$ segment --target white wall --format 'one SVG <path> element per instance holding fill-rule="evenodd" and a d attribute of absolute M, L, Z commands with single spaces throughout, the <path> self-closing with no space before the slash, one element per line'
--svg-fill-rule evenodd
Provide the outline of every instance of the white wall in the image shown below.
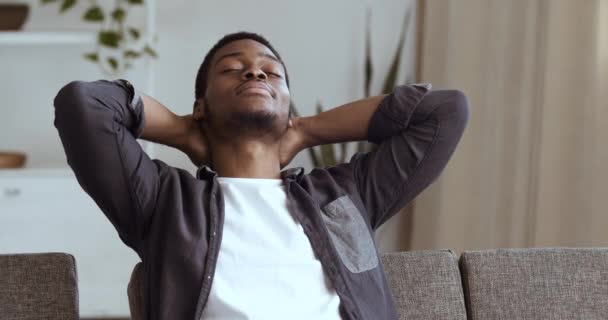
<path fill-rule="evenodd" d="M 232 0 L 219 2 L 186 0 L 159 1 L 156 12 L 159 41 L 156 48 L 160 56 L 156 70 L 155 97 L 180 115 L 191 112 L 196 72 L 207 50 L 224 34 L 244 30 L 261 33 L 269 39 L 285 60 L 290 75 L 292 96 L 302 115 L 312 115 L 318 99 L 328 108 L 363 97 L 364 32 L 366 8 L 372 5 L 372 30 L 375 76 L 372 93 L 378 93 L 396 47 L 406 9 L 415 10 L 415 0 L 389 0 L 375 1 L 351 0 L 329 1 L 280 1 L 276 0 L 240 1 Z M 37 45 L 8 47 L 0 45 L 0 142 L 0 150 L 22 150 L 29 154 L 27 168 L 66 168 L 65 156 L 53 123 L 52 101 L 60 87 L 72 80 L 94 80 L 108 77 L 101 73 L 96 65 L 86 61 L 80 56 L 91 48 L 85 45 L 57 46 Z M 25 26 L 25 30 L 92 30 L 91 26 L 79 22 L 80 9 L 60 17 L 57 13 L 57 6 L 40 7 L 38 0 L 29 0 L 34 7 Z M 102 309 L 105 315 L 127 314 L 124 292 L 125 284 L 112 289 L 121 294 L 107 296 L 107 300 L 97 301 L 96 309 L 83 306 L 82 314 L 91 315 Z M 415 31 L 416 19 L 413 10 L 402 63 L 400 82 L 414 78 Z M 195 172 L 187 157 L 175 150 L 160 146 L 155 149 L 155 156 L 173 165 Z M 147 85 L 142 61 L 136 64 L 140 69 L 116 77 L 129 79 L 140 89 Z M 394 224 L 381 236 L 380 247 L 389 250 L 396 247 L 391 232 L 399 232 L 399 226 Z M 305 166 L 308 172 L 311 168 L 307 152 L 301 152 L 290 166 Z M 108 239 L 107 249 L 120 245 L 118 238 Z M 19 248 L 16 244 L 3 242 L 3 249 Z M 124 270 L 120 279 L 127 279 L 131 270 Z M 117 278 L 117 272 L 98 275 Z M 81 1 L 76 9 L 85 7 L 86 2 Z M 86 224 L 70 226 L 85 229 Z M 131 266 L 130 261 L 116 261 Z M 46 203 L 38 203 L 42 211 Z M 90 292 L 87 297 L 93 297 L 95 292 Z"/>
<path fill-rule="evenodd" d="M 365 17 L 366 8 L 372 7 L 372 34 L 376 79 L 373 92 L 378 92 L 398 41 L 401 24 L 407 8 L 415 9 L 415 1 L 391 0 L 375 1 L 351 0 L 329 1 L 280 1 L 276 0 L 246 1 L 229 0 L 221 2 L 179 0 L 175 1 L 157 1 L 158 60 L 154 96 L 178 114 L 185 114 L 191 112 L 196 71 L 209 48 L 224 34 L 244 30 L 261 33 L 269 39 L 285 60 L 290 75 L 292 96 L 301 113 L 305 115 L 313 115 L 315 102 L 319 100 L 328 108 L 362 97 Z M 73 79 L 92 80 L 107 77 L 98 70 L 97 66 L 80 57 L 91 48 L 85 45 L 74 45 L 65 47 L 33 45 L 16 47 L 0 46 L 0 94 L 4 100 L 0 106 L 0 150 L 13 149 L 24 150 L 29 152 L 28 167 L 52 168 L 65 166 L 65 160 L 56 131 L 52 124 L 52 99 L 62 85 Z M 80 21 L 78 16 L 86 4 L 81 2 L 75 9 L 64 16 L 57 15 L 57 5 L 41 7 L 39 1 L 29 0 L 33 7 L 24 29 L 29 30 L 72 30 L 93 29 Z M 401 81 L 413 79 L 415 44 L 415 15 L 412 13 L 411 28 L 407 37 L 407 49 L 403 54 Z M 174 165 L 194 171 L 186 156 L 174 150 L 161 146 L 156 148 L 156 156 Z M 146 86 L 144 68 L 117 77 L 126 77 L 142 89 Z M 291 164 L 310 168 L 307 152 L 301 152 Z M 143 62 L 138 62 L 136 66 L 143 67 Z"/>

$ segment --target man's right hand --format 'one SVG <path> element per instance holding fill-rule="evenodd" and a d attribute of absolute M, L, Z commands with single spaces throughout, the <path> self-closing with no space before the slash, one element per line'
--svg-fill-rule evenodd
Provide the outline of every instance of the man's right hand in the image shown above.
<path fill-rule="evenodd" d="M 211 163 L 211 159 L 209 151 L 208 142 L 201 127 L 194 119 L 192 114 L 181 116 L 177 115 L 157 100 L 145 94 L 141 93 L 145 117 L 145 122 L 142 134 L 139 138 L 172 147 L 184 152 L 197 167 Z"/>
<path fill-rule="evenodd" d="M 195 166 L 199 167 L 205 164 L 209 165 L 211 162 L 209 143 L 202 127 L 193 117 L 191 113 L 180 117 L 182 122 L 183 120 L 185 128 L 187 128 L 186 133 L 179 149 L 187 155 Z"/>

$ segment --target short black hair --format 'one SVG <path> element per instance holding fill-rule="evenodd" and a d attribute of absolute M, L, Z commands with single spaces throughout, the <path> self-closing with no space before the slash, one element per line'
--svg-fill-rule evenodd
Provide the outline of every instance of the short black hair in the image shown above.
<path fill-rule="evenodd" d="M 289 78 L 287 74 L 287 70 L 283 61 L 278 53 L 266 38 L 259 34 L 242 31 L 234 33 L 228 34 L 222 37 L 208 52 L 198 70 L 195 82 L 195 97 L 196 99 L 204 97 L 207 86 L 207 80 L 211 62 L 215 54 L 219 49 L 228 44 L 235 41 L 247 39 L 255 41 L 262 44 L 271 50 L 271 51 L 281 63 L 284 69 L 287 86 L 289 89 Z"/>

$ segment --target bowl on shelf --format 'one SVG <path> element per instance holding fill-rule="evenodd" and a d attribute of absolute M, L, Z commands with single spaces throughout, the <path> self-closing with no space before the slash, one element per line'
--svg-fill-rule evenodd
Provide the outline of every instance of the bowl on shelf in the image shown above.
<path fill-rule="evenodd" d="M 28 4 L 24 3 L 0 3 L 0 31 L 6 31 L 11 30 L 13 31 L 21 29 L 27 18 L 29 13 L 29 8 Z"/>
<path fill-rule="evenodd" d="M 0 169 L 17 168 L 23 168 L 25 164 L 26 158 L 26 154 L 19 152 L 6 152 L 0 151 Z"/>

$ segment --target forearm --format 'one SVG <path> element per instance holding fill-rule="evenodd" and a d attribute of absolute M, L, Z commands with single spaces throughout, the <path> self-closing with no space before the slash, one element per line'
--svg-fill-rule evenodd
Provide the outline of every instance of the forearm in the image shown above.
<path fill-rule="evenodd" d="M 136 225 L 146 226 L 153 211 L 159 183 L 157 165 L 145 153 L 136 140 L 143 130 L 141 102 L 134 99 L 128 84 L 121 80 L 99 80 L 97 81 L 72 81 L 61 88 L 53 101 L 55 117 L 53 121 L 65 151 L 67 162 L 74 172 L 79 184 L 91 197 L 116 228 L 121 239 L 128 245 L 140 253 L 144 230 Z"/>
<path fill-rule="evenodd" d="M 368 126 L 371 118 L 386 95 L 379 95 L 351 102 L 320 113 L 314 116 L 299 118 L 298 124 L 306 137 L 305 147 L 343 142 L 363 140 L 367 140 Z"/>
<path fill-rule="evenodd" d="M 183 116 L 176 115 L 164 105 L 152 97 L 140 92 L 144 108 L 144 117 L 145 121 L 143 131 L 140 138 L 146 140 L 180 149 L 183 149 L 187 135 L 188 129 L 188 123 Z"/>

